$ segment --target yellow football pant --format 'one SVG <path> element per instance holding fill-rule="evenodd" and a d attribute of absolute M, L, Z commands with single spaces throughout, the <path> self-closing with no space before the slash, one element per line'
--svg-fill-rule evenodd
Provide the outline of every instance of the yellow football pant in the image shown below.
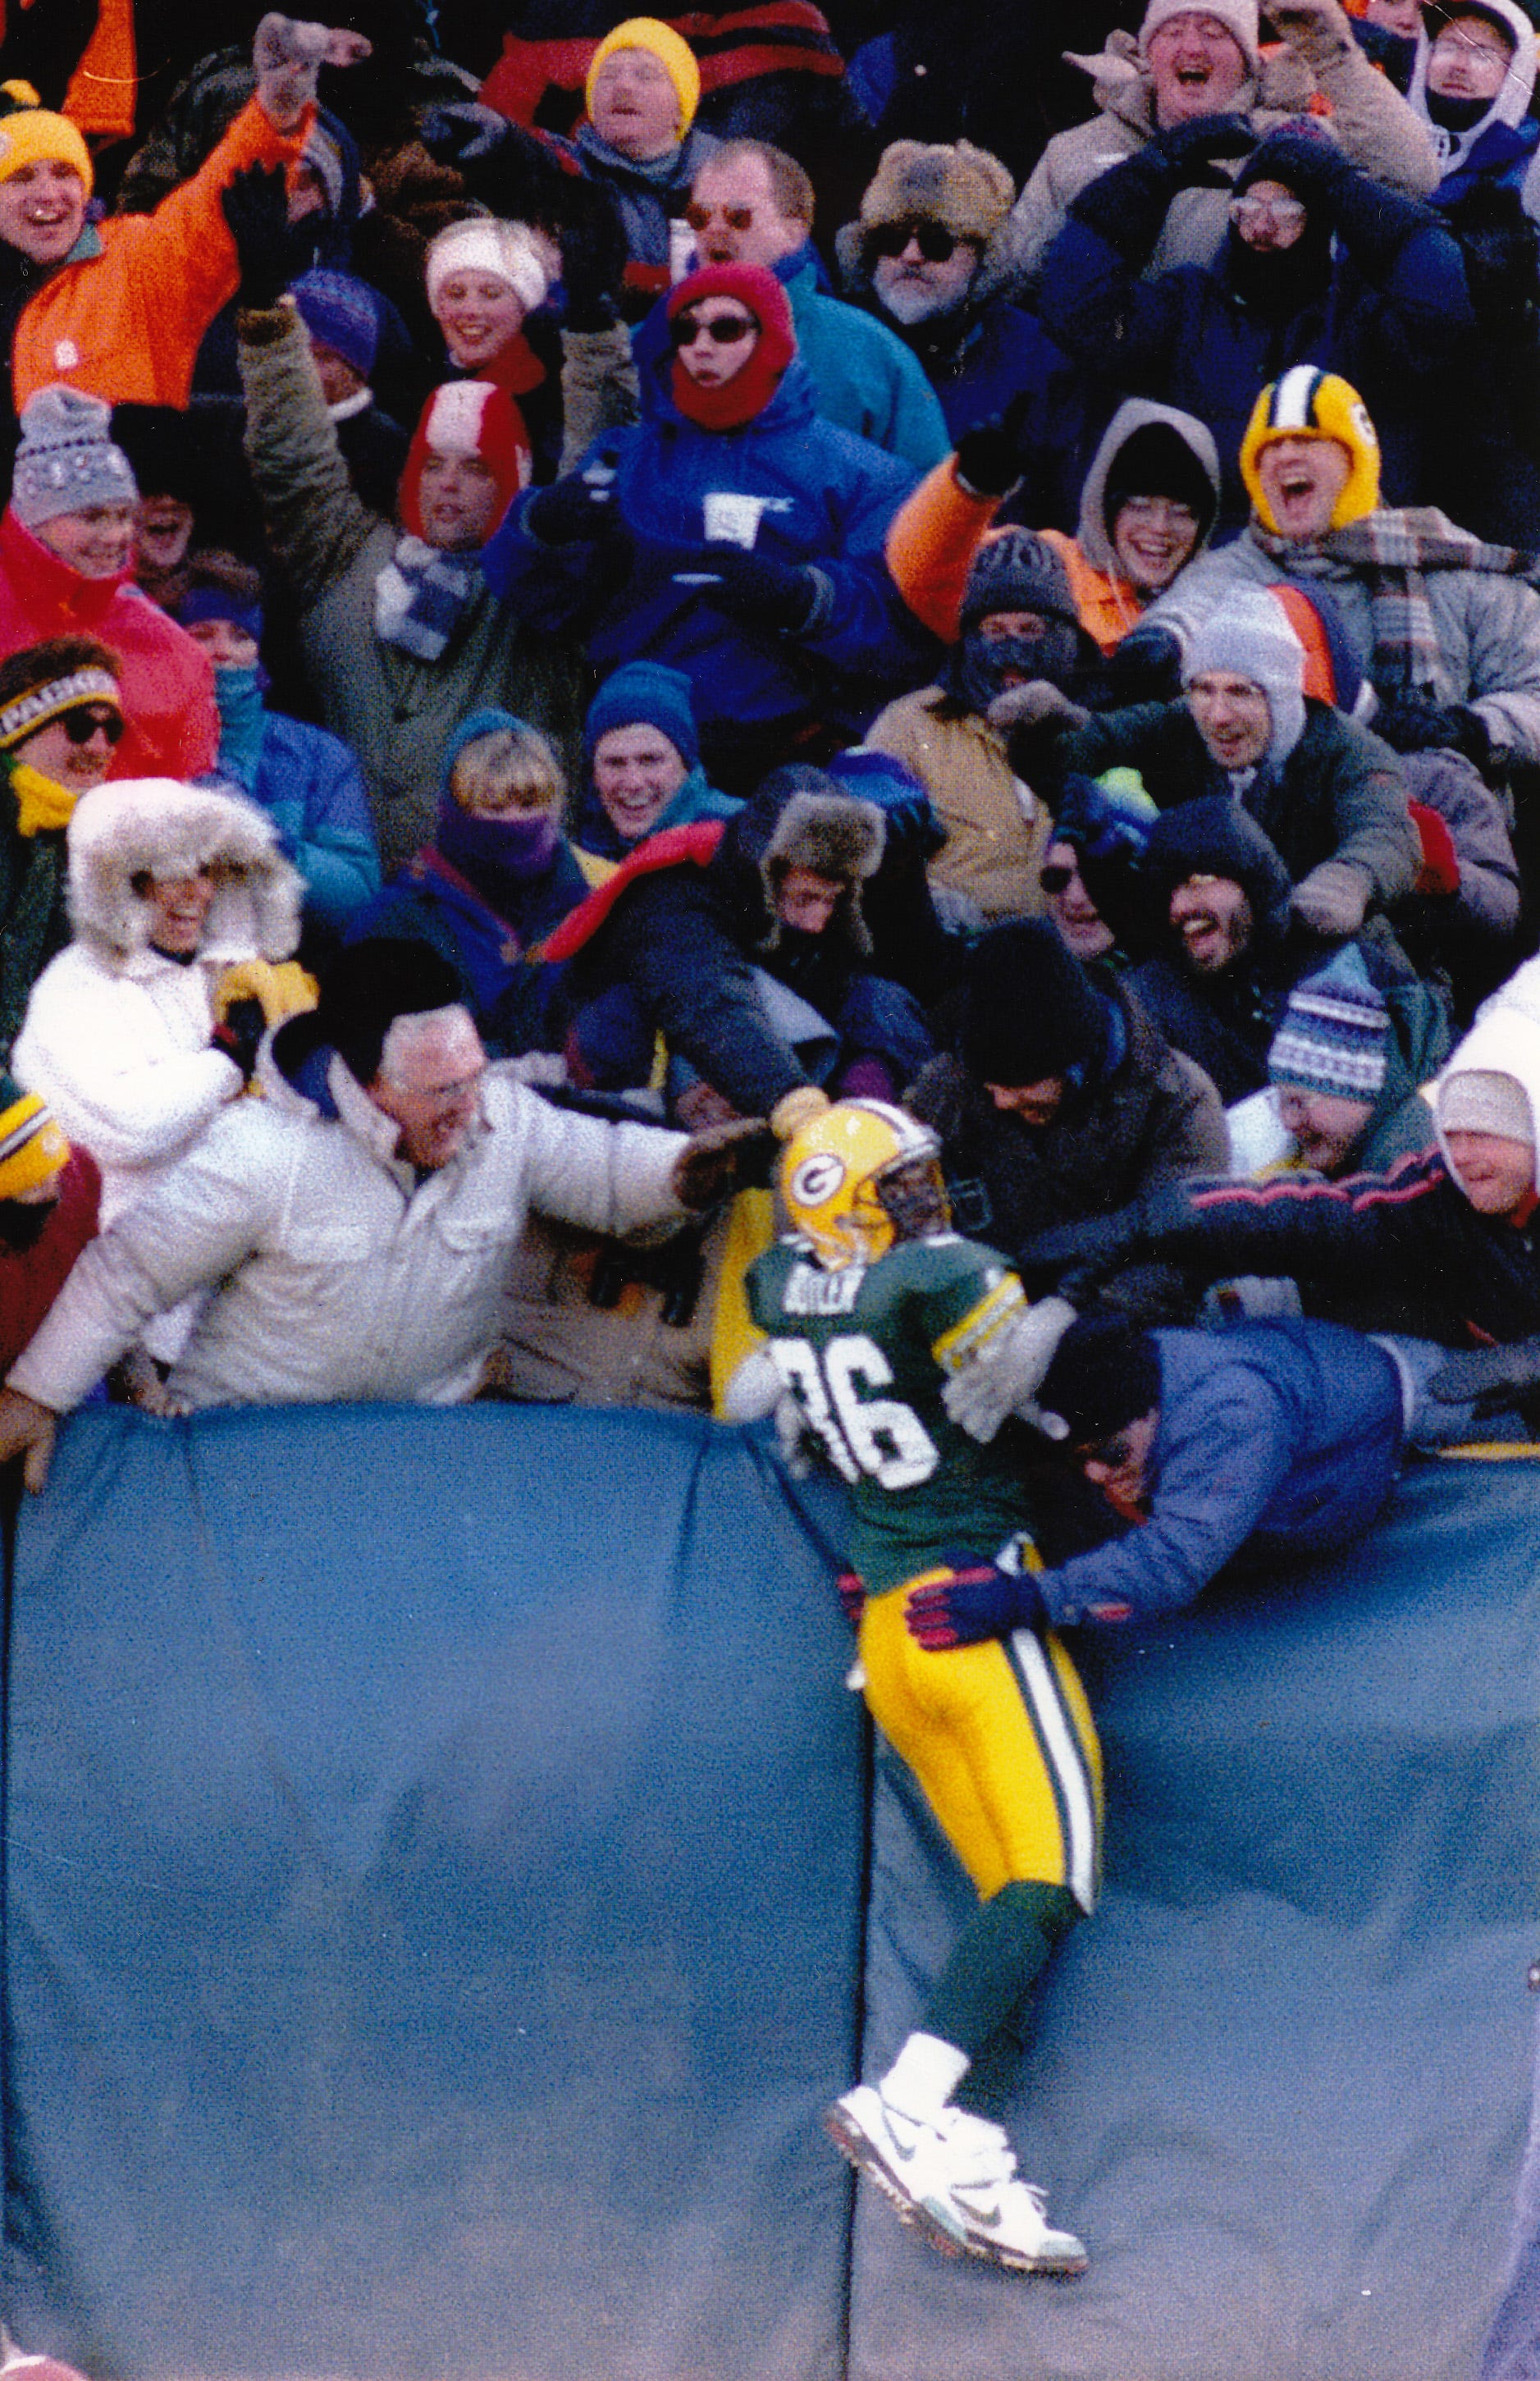
<path fill-rule="evenodd" d="M 938 1574 L 928 1571 L 865 1603 L 860 1636 L 866 1700 L 874 1721 L 914 1773 L 943 1831 L 985 1901 L 1012 1881 L 1065 1886 L 1088 1914 L 1094 1907 L 1100 1882 L 1103 1789 L 1100 1747 L 1083 1687 L 1058 1637 L 1022 1630 L 1011 1637 L 936 1653 L 925 1650 L 909 1632 L 902 1615 L 908 1592 Z"/>

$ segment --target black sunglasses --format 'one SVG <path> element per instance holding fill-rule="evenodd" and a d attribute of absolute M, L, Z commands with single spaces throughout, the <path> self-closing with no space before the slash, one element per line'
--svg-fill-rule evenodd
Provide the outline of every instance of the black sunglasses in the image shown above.
<path fill-rule="evenodd" d="M 899 257 L 913 239 L 924 262 L 944 263 L 949 260 L 961 242 L 937 224 L 927 220 L 882 226 L 870 235 L 870 245 L 875 253 L 888 257 Z"/>
<path fill-rule="evenodd" d="M 755 335 L 759 327 L 753 317 L 748 315 L 714 318 L 704 324 L 686 312 L 675 319 L 670 327 L 670 343 L 677 351 L 691 345 L 703 331 L 708 339 L 720 347 L 735 344 Z"/>
<path fill-rule="evenodd" d="M 104 708 L 97 709 L 90 705 L 75 705 L 58 715 L 70 744 L 79 747 L 86 745 L 97 731 L 104 732 L 110 744 L 116 746 L 125 734 L 125 722 L 119 714 Z"/>
<path fill-rule="evenodd" d="M 1040 885 L 1044 892 L 1051 895 L 1060 893 L 1067 889 L 1078 873 L 1074 867 L 1059 863 L 1053 863 L 1043 867 L 1040 871 Z"/>

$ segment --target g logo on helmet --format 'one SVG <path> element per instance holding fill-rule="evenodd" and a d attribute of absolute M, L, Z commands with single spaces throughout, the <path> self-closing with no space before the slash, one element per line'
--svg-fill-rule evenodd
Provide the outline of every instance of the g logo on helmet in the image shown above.
<path fill-rule="evenodd" d="M 1359 399 L 1350 408 L 1350 422 L 1364 446 L 1371 452 L 1378 452 L 1378 440 L 1373 422 L 1363 401 Z"/>
<path fill-rule="evenodd" d="M 788 1186 L 790 1197 L 802 1206 L 811 1208 L 819 1207 L 837 1195 L 845 1181 L 847 1169 L 843 1161 L 832 1153 L 815 1153 L 803 1160 L 795 1170 Z"/>

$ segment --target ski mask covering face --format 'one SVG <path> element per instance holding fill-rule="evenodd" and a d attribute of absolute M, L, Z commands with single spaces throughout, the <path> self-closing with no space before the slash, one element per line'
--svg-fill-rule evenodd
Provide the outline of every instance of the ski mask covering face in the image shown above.
<path fill-rule="evenodd" d="M 1082 637 L 1063 565 L 1052 547 L 1027 530 L 1012 527 L 987 541 L 973 563 L 960 613 L 960 635 L 943 673 L 943 684 L 957 702 L 982 715 L 1008 686 L 1044 678 L 1065 688 L 1073 681 L 1082 659 Z M 1033 614 L 1044 623 L 1039 634 L 998 633 L 1004 616 Z"/>

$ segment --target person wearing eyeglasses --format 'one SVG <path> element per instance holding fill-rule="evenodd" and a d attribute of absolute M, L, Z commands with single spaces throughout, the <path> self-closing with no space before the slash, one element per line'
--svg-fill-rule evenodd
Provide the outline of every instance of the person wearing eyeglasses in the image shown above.
<path fill-rule="evenodd" d="M 924 470 L 940 460 L 950 445 L 940 405 L 919 365 L 898 336 L 863 310 L 831 296 L 820 285 L 820 268 L 811 244 L 814 208 L 813 185 L 798 161 L 764 141 L 734 139 L 718 146 L 697 172 L 685 217 L 700 264 L 755 264 L 774 273 L 787 291 L 800 356 L 811 373 L 819 415 Z M 666 313 L 659 306 L 636 336 L 639 362 L 659 352 L 666 339 Z"/>
<path fill-rule="evenodd" d="M 1039 302 L 1047 331 L 1087 370 L 1110 373 L 1119 389 L 1191 411 L 1212 430 L 1226 474 L 1217 535 L 1242 524 L 1249 507 L 1236 460 L 1258 386 L 1302 363 L 1346 377 L 1363 393 L 1380 431 L 1391 488 L 1417 491 L 1420 447 L 1431 434 L 1429 386 L 1476 327 L 1460 245 L 1433 208 L 1394 193 L 1353 166 L 1335 141 L 1302 120 L 1256 144 L 1234 182 L 1226 245 L 1213 271 L 1187 265 L 1146 278 L 1173 196 L 1252 140 L 1237 118 L 1201 117 L 1160 137 L 1081 193 L 1045 263 Z"/>
<path fill-rule="evenodd" d="M 602 676 L 633 658 L 668 663 L 690 678 L 703 763 L 712 783 L 726 793 L 744 793 L 781 759 L 826 753 L 853 739 L 887 694 L 928 674 L 929 643 L 901 602 L 882 561 L 886 526 L 915 477 L 909 466 L 819 418 L 782 284 L 764 267 L 733 264 L 704 267 L 678 284 L 668 302 L 669 351 L 647 369 L 653 386 L 642 421 L 597 438 L 578 470 L 519 500 L 481 557 L 488 584 L 533 631 L 579 633 Z"/>
<path fill-rule="evenodd" d="M 1141 1330 L 1117 1315 L 1081 1317 L 1063 1335 L 1037 1394 L 1041 1408 L 1068 1426 L 1065 1454 L 1107 1501 L 1116 1535 L 1048 1569 L 1014 1575 L 982 1562 L 911 1589 L 904 1616 L 910 1633 L 925 1648 L 939 1653 L 1038 1626 L 1151 1624 L 1186 1608 L 1243 1552 L 1249 1566 L 1289 1566 L 1331 1553 L 1361 1537 L 1386 1508 L 1401 1465 L 1406 1435 L 1400 1370 L 1384 1345 L 1328 1321 L 1302 1320 L 1242 1324 L 1217 1330 Z"/>
<path fill-rule="evenodd" d="M 1052 243 L 1078 196 L 1119 161 L 1141 153 L 1148 142 L 1196 119 L 1222 114 L 1242 124 L 1252 141 L 1320 101 L 1326 104 L 1333 135 L 1349 159 L 1396 190 L 1423 197 L 1434 189 L 1438 175 L 1427 126 L 1364 53 L 1338 0 L 1271 0 L 1265 17 L 1284 46 L 1266 53 L 1260 43 L 1258 0 L 1215 0 L 1197 7 L 1189 0 L 1148 0 L 1138 32 L 1114 31 L 1100 53 L 1070 58 L 1092 78 L 1100 113 L 1050 140 L 1016 203 L 1002 238 L 1015 264 L 1019 290 L 1034 287 Z M 1229 176 L 1224 165 L 1208 177 L 1173 190 L 1154 247 L 1154 269 L 1215 263 L 1225 243 Z M 1248 140 L 1221 153 L 1226 164 L 1245 154 Z"/>
<path fill-rule="evenodd" d="M 1456 0 L 1456 5 L 1428 9 L 1419 28 L 1409 100 L 1429 124 L 1442 175 L 1434 199 L 1440 207 L 1453 206 L 1477 184 L 1517 190 L 1529 215 L 1540 217 L 1540 124 L 1529 114 L 1540 57 L 1534 23 L 1518 0 Z"/>
<path fill-rule="evenodd" d="M 49 640 L 0 662 L 0 1067 L 7 1061 L 33 982 L 71 936 L 66 900 L 65 832 L 78 799 L 104 780 L 125 730 L 115 654 L 95 640 L 79 636 Z"/>

